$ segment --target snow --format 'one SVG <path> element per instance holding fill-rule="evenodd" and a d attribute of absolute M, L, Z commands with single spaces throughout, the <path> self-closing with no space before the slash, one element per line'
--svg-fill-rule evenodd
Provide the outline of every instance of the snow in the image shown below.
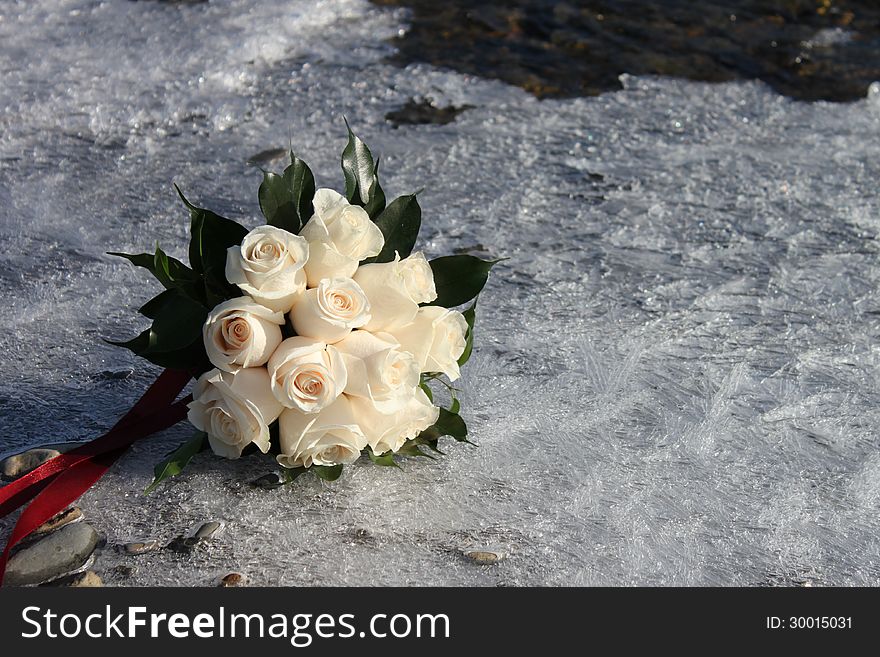
<path fill-rule="evenodd" d="M 259 170 L 245 161 L 259 151 L 293 145 L 323 185 L 342 186 L 338 159 L 345 141 L 342 115 L 381 157 L 385 192 L 392 196 L 424 188 L 422 248 L 432 257 L 464 248 L 511 259 L 497 266 L 479 306 L 475 352 L 461 382 L 464 414 L 478 448 L 449 443 L 443 459 L 407 461 L 402 471 L 361 462 L 332 485 L 304 477 L 285 489 L 256 490 L 247 483 L 273 469 L 271 460 L 253 457 L 232 463 L 201 455 L 183 475 L 144 498 L 155 461 L 190 434 L 185 424 L 138 445 L 81 501 L 87 518 L 112 544 L 152 536 L 168 541 L 207 520 L 225 521 L 220 538 L 188 555 L 164 551 L 132 558 L 107 548 L 94 566 L 109 584 L 208 585 L 234 569 L 256 584 L 537 585 L 880 585 L 880 390 L 877 142 L 880 114 L 877 93 L 848 105 L 792 102 L 758 83 L 705 84 L 669 79 L 624 77 L 624 90 L 594 98 L 538 101 L 519 89 L 422 65 L 400 68 L 384 63 L 388 38 L 406 27 L 406 14 L 351 0 L 187 4 L 35 0 L 0 5 L 0 331 L 7 336 L 0 362 L 0 450 L 93 438 L 131 405 L 159 371 L 100 339 L 130 337 L 144 326 L 134 310 L 157 290 L 142 274 L 105 250 L 146 251 L 158 241 L 168 253 L 185 257 L 188 217 L 170 185 L 175 180 L 190 198 L 249 225 L 257 225 Z M 391 126 L 382 117 L 413 96 L 472 106 L 448 126 Z M 489 548 L 507 555 L 497 566 L 471 564 L 461 552 Z"/>

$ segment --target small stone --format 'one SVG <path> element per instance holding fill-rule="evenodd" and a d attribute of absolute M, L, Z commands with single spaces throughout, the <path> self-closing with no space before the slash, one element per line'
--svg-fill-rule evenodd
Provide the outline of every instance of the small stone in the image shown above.
<path fill-rule="evenodd" d="M 160 546 L 159 540 L 154 539 L 150 539 L 140 542 L 134 542 L 126 543 L 123 547 L 124 553 L 131 555 L 140 555 L 157 550 Z"/>
<path fill-rule="evenodd" d="M 251 156 L 247 160 L 247 164 L 253 166 L 267 164 L 288 156 L 289 150 L 285 148 L 271 148 L 259 152 Z"/>
<path fill-rule="evenodd" d="M 189 553 L 198 545 L 213 538 L 216 533 L 223 527 L 223 523 L 218 521 L 210 521 L 203 524 L 194 532 L 187 536 L 179 536 L 174 538 L 166 547 L 174 552 L 183 553 Z"/>
<path fill-rule="evenodd" d="M 15 479 L 24 475 L 51 459 L 60 455 L 59 451 L 54 449 L 40 448 L 36 448 L 5 458 L 2 463 L 2 474 L 5 479 Z"/>
<path fill-rule="evenodd" d="M 237 587 L 245 585 L 246 578 L 241 573 L 232 572 L 223 577 L 220 583 L 219 587 Z"/>
<path fill-rule="evenodd" d="M 93 571 L 88 570 L 75 576 L 74 576 L 67 586 L 80 588 L 93 587 L 103 587 L 103 581 L 99 575 Z"/>
<path fill-rule="evenodd" d="M 36 584 L 54 579 L 82 568 L 88 561 L 99 541 L 98 533 L 88 523 L 80 522 L 64 527 L 16 553 L 8 562 L 5 581 L 10 585 Z"/>
<path fill-rule="evenodd" d="M 78 507 L 74 506 L 58 514 L 36 529 L 30 536 L 38 536 L 47 534 L 55 531 L 65 526 L 83 519 L 82 510 Z"/>
<path fill-rule="evenodd" d="M 262 489 L 273 489 L 284 485 L 284 482 L 278 473 L 269 473 L 258 478 L 250 482 L 251 486 Z"/>
<path fill-rule="evenodd" d="M 403 106 L 396 110 L 386 113 L 385 118 L 396 127 L 403 125 L 420 125 L 425 124 L 444 125 L 452 122 L 461 112 L 474 107 L 470 105 L 438 107 L 429 99 L 417 100 L 411 97 Z"/>
<path fill-rule="evenodd" d="M 465 552 L 465 556 L 467 557 L 476 563 L 483 565 L 488 565 L 495 564 L 503 560 L 505 555 L 500 552 L 492 550 L 473 550 Z"/>
<path fill-rule="evenodd" d="M 218 521 L 210 521 L 201 525 L 192 537 L 197 541 L 203 541 L 212 538 L 215 533 L 223 527 L 222 523 Z"/>

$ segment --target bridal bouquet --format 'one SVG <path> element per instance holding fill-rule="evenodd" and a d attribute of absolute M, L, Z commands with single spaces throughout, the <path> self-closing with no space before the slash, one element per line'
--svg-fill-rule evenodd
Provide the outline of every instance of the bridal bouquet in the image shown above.
<path fill-rule="evenodd" d="M 267 224 L 252 230 L 191 203 L 177 190 L 190 213 L 189 267 L 161 250 L 135 255 L 116 253 L 152 273 L 165 289 L 139 309 L 152 325 L 130 341 L 117 343 L 165 369 L 128 413 L 100 437 L 53 458 L 0 489 L 0 518 L 24 507 L 0 556 L 0 583 L 11 549 L 87 491 L 133 443 L 188 418 L 197 432 L 156 467 L 151 489 L 182 470 L 195 454 L 209 447 L 219 456 L 234 459 L 250 451 L 274 454 L 285 475 L 274 483 L 285 484 L 307 471 L 331 481 L 364 453 L 376 464 L 392 466 L 400 456 L 428 456 L 444 435 L 467 442 L 467 430 L 453 385 L 472 350 L 476 301 L 495 262 L 460 254 L 429 260 L 413 250 L 421 224 L 421 210 L 415 193 L 388 202 L 378 179 L 378 161 L 350 129 L 342 158 L 344 195 L 330 189 L 317 189 L 311 169 L 291 152 L 291 164 L 280 174 L 264 173 L 258 200 Z M 431 384 L 435 382 L 448 388 L 448 408 L 435 405 Z M 194 377 L 193 395 L 177 398 Z"/>
<path fill-rule="evenodd" d="M 397 456 L 425 456 L 424 448 L 438 452 L 437 440 L 445 435 L 466 442 L 467 432 L 452 385 L 472 352 L 476 300 L 494 263 L 464 254 L 428 260 L 422 252 L 413 252 L 421 222 L 421 210 L 415 194 L 402 196 L 388 203 L 378 179 L 378 161 L 350 129 L 343 155 L 344 195 L 326 187 L 317 189 L 311 169 L 291 151 L 291 164 L 280 174 L 266 172 L 259 190 L 259 204 L 267 223 L 251 230 L 192 203 L 177 189 L 192 218 L 188 266 L 157 248 L 154 254 L 116 254 L 151 272 L 165 289 L 139 309 L 153 324 L 132 340 L 119 344 L 161 367 L 187 371 L 197 378 L 186 416 L 198 431 L 157 467 L 151 489 L 166 477 L 178 474 L 194 454 L 209 446 L 216 455 L 234 460 L 250 450 L 271 453 L 285 470 L 284 483 L 309 470 L 328 481 L 339 477 L 343 466 L 365 455 L 380 465 L 395 465 Z M 441 382 L 451 394 L 449 408 L 435 406 L 430 382 Z M 472 302 L 463 312 L 454 308 Z"/>

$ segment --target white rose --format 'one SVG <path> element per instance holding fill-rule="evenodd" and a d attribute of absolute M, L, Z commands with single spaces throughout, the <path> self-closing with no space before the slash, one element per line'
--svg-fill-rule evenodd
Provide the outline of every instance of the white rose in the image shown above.
<path fill-rule="evenodd" d="M 272 394 L 267 371 L 261 367 L 241 369 L 233 373 L 214 369 L 202 375 L 195 384 L 193 391 L 193 400 L 188 406 L 188 419 L 198 429 L 207 433 L 212 450 L 220 456 L 232 459 L 239 458 L 244 448 L 253 442 L 264 454 L 270 447 L 269 426 L 280 414 L 282 407 Z"/>
<path fill-rule="evenodd" d="M 288 409 L 282 412 L 279 422 L 281 454 L 277 455 L 277 460 L 283 467 L 309 467 L 313 465 L 331 465 L 352 463 L 358 459 L 362 449 L 366 448 L 367 440 L 353 413 L 351 403 L 345 395 L 341 395 L 334 402 L 317 414 L 304 414 L 296 409 Z"/>
<path fill-rule="evenodd" d="M 364 326 L 370 319 L 370 303 L 359 285 L 349 278 L 322 279 L 316 288 L 308 289 L 292 309 L 290 313 L 291 324 L 298 335 L 309 337 L 328 343 L 337 342 L 349 334 L 352 329 Z"/>
<path fill-rule="evenodd" d="M 416 388 L 404 407 L 392 414 L 382 414 L 369 400 L 362 398 L 352 398 L 353 409 L 366 434 L 367 440 L 374 453 L 378 455 L 388 451 L 397 452 L 407 440 L 414 438 L 437 421 L 440 409 L 432 404 L 421 388 Z"/>
<path fill-rule="evenodd" d="M 352 277 L 361 260 L 378 255 L 384 245 L 384 235 L 362 207 L 349 204 L 343 196 L 331 189 L 322 188 L 316 191 L 313 200 L 314 214 L 299 233 L 309 242 L 310 256 L 305 266 L 305 271 L 309 287 L 316 287 L 323 278 Z"/>
<path fill-rule="evenodd" d="M 441 372 L 447 375 L 452 382 L 460 377 L 458 361 L 466 346 L 467 321 L 460 312 L 436 306 L 426 306 L 419 309 L 414 321 L 401 328 L 387 330 L 399 343 L 402 349 L 413 354 L 422 372 Z"/>
<path fill-rule="evenodd" d="M 274 311 L 286 313 L 306 288 L 306 276 L 303 268 L 309 256 L 308 242 L 304 238 L 276 227 L 267 225 L 256 228 L 246 235 L 239 246 L 230 247 L 227 251 L 225 274 L 228 281 L 238 287 L 257 302 Z"/>
<path fill-rule="evenodd" d="M 419 304 L 412 299 L 407 289 L 404 273 L 400 259 L 396 258 L 394 262 L 367 264 L 359 267 L 355 273 L 353 278 L 363 290 L 370 303 L 371 319 L 363 328 L 370 331 L 378 331 L 407 324 L 414 320 Z"/>
<path fill-rule="evenodd" d="M 240 297 L 222 303 L 213 309 L 209 314 L 203 328 L 203 338 L 206 351 L 210 362 L 219 369 L 232 372 L 242 368 L 264 365 L 282 340 L 281 326 L 284 322 L 283 313 L 272 311 L 248 297 Z"/>
<path fill-rule="evenodd" d="M 406 289 L 411 299 L 417 303 L 429 303 L 435 300 L 438 295 L 436 290 L 433 272 L 428 261 L 422 252 L 416 252 L 399 262 L 403 273 Z"/>
<path fill-rule="evenodd" d="M 386 413 L 396 412 L 406 405 L 419 383 L 420 377 L 420 366 L 409 352 L 401 351 L 396 341 L 388 334 L 374 334 L 361 330 L 356 330 L 335 345 L 344 362 L 348 376 L 345 394 L 370 400 L 379 412 Z"/>
<path fill-rule="evenodd" d="M 289 408 L 297 408 L 305 413 L 316 413 L 330 404 L 341 394 L 347 383 L 346 368 L 342 358 L 335 347 L 311 338 L 298 336 L 285 339 L 275 351 L 269 360 L 268 367 L 272 392 L 282 405 Z"/>

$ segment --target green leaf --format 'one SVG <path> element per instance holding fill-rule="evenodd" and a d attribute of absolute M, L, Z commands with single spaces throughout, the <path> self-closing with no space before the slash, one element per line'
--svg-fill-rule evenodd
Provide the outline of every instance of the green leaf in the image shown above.
<path fill-rule="evenodd" d="M 334 481 L 341 476 L 343 469 L 343 464 L 338 464 L 333 466 L 320 466 L 314 465 L 310 468 L 314 473 L 317 476 L 321 479 L 327 481 Z"/>
<path fill-rule="evenodd" d="M 268 224 L 296 233 L 300 226 L 290 191 L 285 182 L 283 175 L 264 171 L 264 178 L 259 188 L 258 195 L 261 210 L 266 219 Z"/>
<path fill-rule="evenodd" d="M 206 320 L 208 312 L 207 308 L 191 299 L 179 290 L 171 290 L 169 295 L 161 294 L 147 304 L 154 319 L 151 329 L 149 345 L 144 353 L 170 352 L 183 348 L 201 338 L 202 328 Z"/>
<path fill-rule="evenodd" d="M 467 427 L 465 422 L 458 414 L 440 407 L 440 414 L 438 420 L 433 426 L 440 436 L 448 435 L 459 441 L 467 442 Z"/>
<path fill-rule="evenodd" d="M 145 268 L 167 289 L 189 285 L 197 281 L 199 277 L 195 272 L 178 260 L 167 255 L 157 246 L 155 254 L 151 255 L 146 253 L 134 255 L 116 252 L 108 252 L 109 255 L 125 258 L 137 266 Z"/>
<path fill-rule="evenodd" d="M 228 284 L 225 278 L 225 266 L 228 247 L 239 245 L 248 232 L 246 228 L 209 210 L 197 207 L 188 201 L 179 188 L 175 185 L 177 191 L 184 204 L 189 208 L 191 216 L 191 239 L 189 247 L 190 265 L 195 272 L 205 275 L 206 284 L 213 284 L 215 288 L 223 289 L 233 296 L 238 296 L 237 288 Z"/>
<path fill-rule="evenodd" d="M 304 474 L 309 470 L 303 467 L 296 467 L 294 468 L 285 468 L 283 471 L 282 480 L 282 484 L 286 485 L 291 483 Z"/>
<path fill-rule="evenodd" d="M 457 398 L 453 396 L 452 402 L 450 406 L 449 411 L 454 414 L 459 414 L 460 408 L 460 402 Z"/>
<path fill-rule="evenodd" d="M 147 329 L 136 337 L 128 341 L 121 342 L 109 340 L 104 341 L 110 344 L 126 348 L 143 358 L 159 367 L 194 371 L 197 376 L 209 370 L 212 366 L 207 358 L 201 337 L 185 347 L 176 351 L 152 353 L 148 351 L 152 329 Z"/>
<path fill-rule="evenodd" d="M 343 152 L 341 162 L 345 180 L 345 194 L 350 203 L 362 206 L 374 220 L 385 208 L 385 197 L 378 180 L 378 163 L 374 161 L 372 154 L 364 142 L 353 133 L 346 119 L 345 122 L 348 133 L 348 142 Z"/>
<path fill-rule="evenodd" d="M 138 312 L 148 318 L 154 319 L 161 314 L 163 308 L 169 303 L 171 298 L 177 296 L 175 289 L 167 289 L 162 292 L 148 301 L 140 308 Z"/>
<path fill-rule="evenodd" d="M 429 400 L 433 403 L 433 393 L 426 380 L 423 379 L 420 384 L 420 388 L 424 391 Z"/>
<path fill-rule="evenodd" d="M 400 467 L 394 460 L 394 454 L 390 451 L 380 455 L 376 455 L 371 448 L 368 447 L 366 451 L 371 461 L 376 464 L 381 466 Z"/>
<path fill-rule="evenodd" d="M 433 460 L 434 457 L 422 451 L 421 444 L 413 440 L 408 441 L 398 450 L 397 455 L 412 457 L 425 457 Z"/>
<path fill-rule="evenodd" d="M 422 432 L 414 438 L 407 441 L 396 454 L 407 456 L 424 456 L 430 458 L 435 458 L 420 450 L 423 445 L 438 454 L 443 455 L 443 453 L 437 446 L 440 436 L 439 432 L 433 427 Z"/>
<path fill-rule="evenodd" d="M 415 194 L 398 197 L 376 218 L 375 222 L 382 232 L 385 238 L 385 242 L 382 251 L 375 257 L 369 259 L 365 262 L 389 262 L 393 260 L 397 251 L 402 259 L 410 255 L 417 239 L 421 223 L 421 209 Z"/>
<path fill-rule="evenodd" d="M 372 220 L 376 220 L 386 208 L 386 197 L 378 179 L 378 166 L 379 162 L 377 158 L 376 163 L 376 167 L 374 171 L 375 183 L 374 189 L 371 195 L 370 201 L 365 203 L 363 207 Z"/>
<path fill-rule="evenodd" d="M 438 297 L 429 305 L 436 305 L 449 308 L 461 305 L 474 298 L 479 294 L 487 281 L 490 270 L 500 260 L 492 261 L 485 261 L 470 255 L 455 255 L 442 257 L 430 261 Z"/>
<path fill-rule="evenodd" d="M 195 455 L 205 448 L 207 441 L 207 434 L 198 430 L 191 439 L 172 452 L 160 463 L 154 469 L 154 478 L 143 494 L 150 494 L 164 480 L 179 474 Z"/>
<path fill-rule="evenodd" d="M 284 178 L 292 194 L 293 205 L 297 212 L 300 228 L 306 224 L 313 214 L 313 200 L 316 186 L 314 176 L 308 165 L 290 150 L 291 164 L 284 170 Z"/>
<path fill-rule="evenodd" d="M 462 313 L 467 323 L 468 327 L 466 335 L 466 343 L 465 348 L 458 360 L 458 365 L 461 367 L 468 361 L 472 353 L 474 338 L 475 312 L 477 301 L 476 298 L 472 305 Z"/>
<path fill-rule="evenodd" d="M 187 369 L 197 369 L 202 367 L 207 361 L 201 334 L 208 312 L 206 307 L 188 296 L 182 288 L 173 288 L 162 292 L 144 305 L 139 312 L 154 320 L 152 326 L 131 340 L 123 342 L 107 341 L 112 344 L 124 347 L 160 366 Z"/>
<path fill-rule="evenodd" d="M 296 234 L 314 213 L 312 203 L 315 191 L 314 177 L 308 166 L 291 151 L 291 165 L 287 167 L 282 175 L 271 173 L 264 173 L 264 179 L 259 190 L 260 207 L 269 224 Z"/>

